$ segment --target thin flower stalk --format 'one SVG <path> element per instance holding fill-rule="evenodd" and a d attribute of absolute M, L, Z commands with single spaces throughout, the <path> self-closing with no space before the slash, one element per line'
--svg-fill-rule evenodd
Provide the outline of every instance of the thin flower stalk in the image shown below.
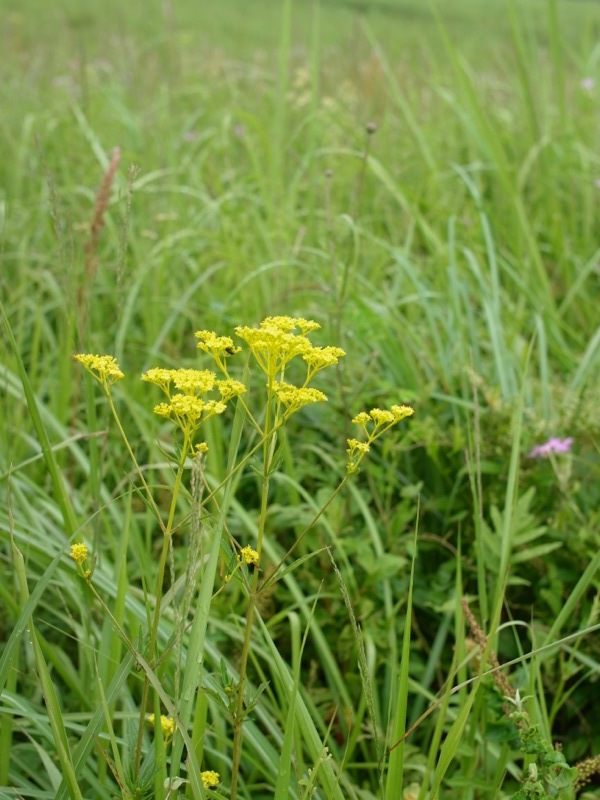
<path fill-rule="evenodd" d="M 240 765 L 244 714 L 244 695 L 253 624 L 258 591 L 259 569 L 255 568 L 252 577 L 247 610 L 243 644 L 241 656 L 237 702 L 234 721 L 231 785 L 230 800 L 236 800 Z M 261 501 L 256 550 L 258 563 L 260 563 L 267 516 L 268 504 L 269 481 L 276 438 L 276 426 L 271 430 L 271 411 L 273 403 L 273 388 L 271 384 L 268 389 L 265 423 L 265 434 L 263 442 L 263 467 L 261 493 Z"/>

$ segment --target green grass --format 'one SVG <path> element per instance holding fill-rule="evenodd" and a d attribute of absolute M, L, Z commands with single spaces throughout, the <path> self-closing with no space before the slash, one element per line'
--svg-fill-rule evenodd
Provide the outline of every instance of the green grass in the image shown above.
<path fill-rule="evenodd" d="M 64 0 L 43 13 L 29 0 L 14 8 L 2 3 L 0 86 L 0 290 L 4 316 L 0 371 L 0 797 L 166 797 L 166 777 L 188 779 L 169 795 L 231 797 L 237 682 L 247 656 L 245 699 L 257 703 L 244 720 L 238 798 L 323 798 L 524 798 L 532 762 L 546 781 L 543 796 L 573 797 L 568 769 L 544 775 L 543 762 L 556 741 L 569 765 L 600 753 L 600 735 L 593 710 L 600 658 L 595 633 L 598 624 L 600 372 L 597 113 L 600 94 L 600 6 L 591 0 L 456 0 L 430 5 L 413 0 L 204 2 L 80 3 Z M 235 464 L 259 444 L 239 406 L 208 422 L 202 435 L 209 443 L 202 492 L 185 461 L 164 585 L 156 577 L 182 444 L 152 412 L 160 393 L 136 377 L 151 366 L 211 368 L 210 359 L 196 350 L 195 330 L 212 328 L 224 336 L 275 313 L 316 319 L 322 327 L 312 341 L 342 347 L 348 356 L 314 382 L 330 401 L 302 409 L 281 432 L 264 496 L 267 455 L 258 450 L 231 476 Z M 358 473 L 331 499 L 345 473 L 346 443 L 359 410 L 409 402 L 417 413 L 375 445 Z M 261 578 L 284 559 L 280 575 L 258 597 L 249 641 L 243 637 L 252 586 L 240 576 L 226 583 L 237 545 L 255 544 L 265 530 Z M 133 464 L 106 399 L 71 358 L 75 352 L 113 353 L 127 376 L 110 394 L 139 468 Z M 503 694 L 487 671 L 494 651 L 523 703 L 520 727 L 507 717 Z M 98 192 L 116 146 L 121 152 L 96 248 L 88 246 Z M 574 437 L 573 453 L 538 460 L 527 457 L 531 447 L 553 436 Z M 147 713 L 175 715 L 179 732 L 165 743 L 159 725 L 138 727 L 143 693 Z M 91 588 L 67 555 L 72 542 L 86 541 L 95 563 Z M 469 627 L 460 600 L 464 595 L 487 640 Z M 157 596 L 163 594 L 155 650 L 149 645 Z M 261 389 L 255 368 L 239 365 L 236 376 Z M 203 790 L 200 773 L 219 771 L 219 789 Z"/>

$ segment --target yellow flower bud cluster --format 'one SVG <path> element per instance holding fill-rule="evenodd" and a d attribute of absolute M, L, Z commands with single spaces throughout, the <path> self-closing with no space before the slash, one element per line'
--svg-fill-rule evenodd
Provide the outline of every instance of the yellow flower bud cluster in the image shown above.
<path fill-rule="evenodd" d="M 390 409 L 373 408 L 370 412 L 361 412 L 354 417 L 352 423 L 361 426 L 367 440 L 362 442 L 354 438 L 347 440 L 348 447 L 347 452 L 348 457 L 347 470 L 349 474 L 357 472 L 361 461 L 369 451 L 371 444 L 388 430 L 403 419 L 414 414 L 414 410 L 410 406 L 404 405 L 392 405 Z"/>
<path fill-rule="evenodd" d="M 169 741 L 173 734 L 175 729 L 175 724 L 173 718 L 161 714 L 160 719 L 160 725 L 165 742 Z M 156 721 L 155 713 L 148 716 L 148 724 L 154 725 Z"/>
<path fill-rule="evenodd" d="M 246 546 L 241 549 L 240 554 L 241 558 L 245 564 L 250 565 L 258 565 L 259 561 L 259 553 L 250 546 Z"/>
<path fill-rule="evenodd" d="M 89 554 L 87 546 L 81 543 L 76 543 L 71 545 L 70 556 L 76 563 L 79 574 L 87 580 L 91 577 L 92 571 L 90 568 L 84 568 L 84 564 L 87 562 Z"/>
<path fill-rule="evenodd" d="M 154 412 L 158 415 L 172 421 L 184 432 L 190 439 L 203 422 L 210 417 L 224 412 L 228 400 L 246 391 L 245 387 L 240 381 L 226 380 L 217 380 L 215 373 L 209 370 L 152 368 L 142 375 L 142 380 L 157 385 L 166 395 L 169 401 L 155 405 Z M 221 400 L 207 399 L 203 396 L 216 389 L 219 393 Z M 174 393 L 172 387 L 180 391 Z"/>
<path fill-rule="evenodd" d="M 328 398 L 324 393 L 314 388 L 298 387 L 284 383 L 273 383 L 273 391 L 279 402 L 286 407 L 286 416 L 290 415 L 306 405 L 318 402 L 326 402 Z"/>
<path fill-rule="evenodd" d="M 203 785 L 204 789 L 216 789 L 220 781 L 220 774 L 212 770 L 207 770 L 202 772 L 201 773 L 201 778 Z"/>
<path fill-rule="evenodd" d="M 235 328 L 235 333 L 247 346 L 262 372 L 266 375 L 268 391 L 278 404 L 277 414 L 280 423 L 307 404 L 326 401 L 327 397 L 321 391 L 307 387 L 318 372 L 327 367 L 335 365 L 346 354 L 341 348 L 329 346 L 324 347 L 314 346 L 307 336 L 321 327 L 318 322 L 300 317 L 271 316 L 264 319 L 257 327 L 239 326 Z M 198 347 L 212 356 L 220 370 L 227 376 L 226 387 L 219 386 L 223 402 L 245 390 L 243 384 L 230 379 L 225 362 L 227 356 L 236 354 L 241 348 L 235 346 L 231 338 L 219 335 L 211 331 L 202 330 L 195 333 L 199 340 Z M 291 361 L 297 357 L 305 362 L 306 372 L 302 385 L 296 386 L 284 381 L 285 371 Z"/>
<path fill-rule="evenodd" d="M 107 393 L 112 385 L 119 380 L 124 379 L 124 374 L 121 370 L 115 358 L 109 355 L 77 354 L 74 359 L 83 365 L 86 370 L 100 383 L 102 387 Z"/>

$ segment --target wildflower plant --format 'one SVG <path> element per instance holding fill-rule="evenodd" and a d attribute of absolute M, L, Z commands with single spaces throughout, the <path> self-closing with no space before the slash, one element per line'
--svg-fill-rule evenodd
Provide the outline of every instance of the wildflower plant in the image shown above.
<path fill-rule="evenodd" d="M 157 740 L 170 745 L 170 781 L 179 781 L 185 734 L 193 721 L 194 697 L 202 681 L 192 664 L 201 661 L 209 607 L 216 575 L 216 566 L 225 528 L 225 504 L 220 508 L 211 551 L 203 576 L 198 602 L 200 610 L 192 623 L 181 692 L 178 688 L 172 705 L 152 680 L 159 663 L 169 656 L 169 650 L 160 653 L 159 634 L 167 559 L 173 547 L 173 534 L 184 475 L 190 461 L 200 463 L 208 447 L 201 434 L 208 419 L 224 415 L 232 403 L 236 403 L 256 443 L 232 464 L 219 487 L 203 499 L 198 513 L 201 517 L 223 487 L 231 485 L 231 478 L 246 466 L 251 456 L 260 453 L 260 507 L 255 541 L 235 543 L 237 566 L 225 579 L 223 589 L 235 577 L 245 585 L 246 615 L 237 682 L 226 676 L 227 698 L 225 709 L 233 728 L 230 798 L 236 800 L 241 767 L 244 720 L 257 703 L 264 685 L 253 698 L 247 697 L 246 682 L 259 595 L 281 577 L 280 567 L 349 479 L 356 471 L 373 443 L 394 426 L 414 412 L 409 406 L 399 405 L 359 413 L 353 421 L 362 431 L 361 439 L 348 439 L 346 473 L 327 501 L 289 549 L 282 563 L 271 568 L 266 576 L 263 549 L 266 534 L 270 481 L 274 472 L 278 437 L 290 418 L 306 406 L 328 401 L 325 393 L 312 384 L 325 369 L 336 366 L 346 354 L 340 347 L 315 345 L 309 337 L 321 328 L 316 321 L 286 316 L 270 316 L 256 327 L 238 326 L 234 331 L 236 339 L 206 330 L 196 331 L 197 348 L 212 359 L 215 369 L 151 367 L 140 378 L 160 391 L 164 398 L 153 407 L 156 416 L 174 427 L 177 445 L 176 469 L 166 521 L 161 513 L 130 447 L 111 396 L 114 384 L 125 376 L 113 357 L 82 354 L 75 357 L 101 385 L 163 533 L 148 640 L 144 656 L 145 669 L 133 771 L 136 779 L 142 764 L 145 722 L 153 723 Z M 196 786 L 211 791 L 220 783 L 220 775 L 213 770 L 195 771 L 188 765 L 195 777 Z M 83 577 L 89 578 L 86 545 L 73 545 L 71 555 Z M 244 382 L 230 372 L 231 358 L 239 362 L 245 357 Z M 161 703 L 169 705 L 169 715 L 161 714 Z M 161 770 L 166 771 L 167 758 L 163 756 Z M 152 702 L 155 713 L 146 715 Z M 93 586 L 94 595 L 103 602 Z"/>

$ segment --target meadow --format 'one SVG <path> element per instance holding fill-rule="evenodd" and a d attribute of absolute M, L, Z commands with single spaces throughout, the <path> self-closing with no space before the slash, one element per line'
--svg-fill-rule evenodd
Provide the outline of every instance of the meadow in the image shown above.
<path fill-rule="evenodd" d="M 600 797 L 600 643 L 600 262 L 599 211 L 600 4 L 591 0 L 450 0 L 430 4 L 411 0 L 169 0 L 37 3 L 0 1 L 0 317 L 0 799 L 225 798 L 232 800 L 475 800 Z"/>

